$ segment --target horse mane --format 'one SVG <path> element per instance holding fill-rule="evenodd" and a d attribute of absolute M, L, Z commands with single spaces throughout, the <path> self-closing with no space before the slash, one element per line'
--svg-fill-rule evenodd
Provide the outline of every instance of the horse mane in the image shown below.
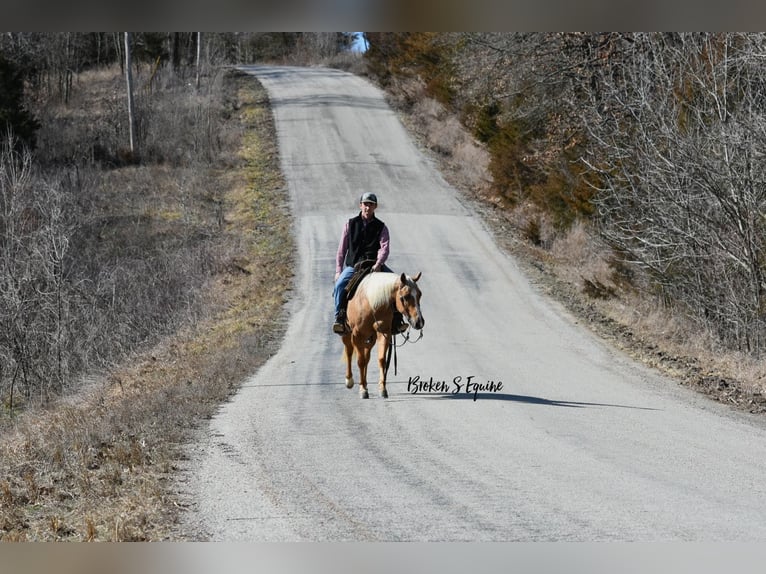
<path fill-rule="evenodd" d="M 377 310 L 388 305 L 394 291 L 396 283 L 401 274 L 384 272 L 377 272 L 369 274 L 360 285 L 364 287 L 364 293 L 373 311 Z"/>

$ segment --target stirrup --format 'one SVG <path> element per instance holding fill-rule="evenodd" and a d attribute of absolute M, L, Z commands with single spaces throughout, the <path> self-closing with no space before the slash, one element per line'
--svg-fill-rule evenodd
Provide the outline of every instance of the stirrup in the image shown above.
<path fill-rule="evenodd" d="M 336 322 L 333 325 L 332 329 L 334 333 L 339 334 L 343 334 L 346 332 L 346 328 L 344 323 Z"/>

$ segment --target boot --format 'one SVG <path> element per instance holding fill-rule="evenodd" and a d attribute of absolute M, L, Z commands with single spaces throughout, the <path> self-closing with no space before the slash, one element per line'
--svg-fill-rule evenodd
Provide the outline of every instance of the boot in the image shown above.
<path fill-rule="evenodd" d="M 345 312 L 341 311 L 336 315 L 332 329 L 334 333 L 342 335 L 346 332 Z"/>

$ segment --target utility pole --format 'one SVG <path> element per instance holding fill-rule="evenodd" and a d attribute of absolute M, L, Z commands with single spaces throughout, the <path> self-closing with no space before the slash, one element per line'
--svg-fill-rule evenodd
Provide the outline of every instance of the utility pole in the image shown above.
<path fill-rule="evenodd" d="M 135 136 L 135 120 L 134 111 L 133 88 L 132 82 L 131 59 L 130 39 L 131 35 L 129 32 L 125 32 L 125 70 L 127 86 L 128 102 L 129 124 L 130 148 L 132 156 L 135 156 L 136 149 Z"/>
<path fill-rule="evenodd" d="M 200 84 L 200 71 L 201 49 L 201 32 L 197 32 L 197 44 L 196 67 L 196 90 L 199 90 Z"/>

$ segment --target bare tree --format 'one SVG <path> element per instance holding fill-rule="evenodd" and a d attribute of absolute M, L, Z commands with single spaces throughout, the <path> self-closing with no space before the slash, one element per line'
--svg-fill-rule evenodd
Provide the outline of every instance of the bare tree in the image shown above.
<path fill-rule="evenodd" d="M 586 161 L 601 184 L 598 205 L 603 235 L 629 260 L 649 271 L 666 296 L 687 308 L 690 313 L 728 343 L 745 350 L 762 351 L 766 342 L 766 307 L 763 265 L 766 261 L 764 218 L 766 214 L 766 165 L 763 160 L 766 147 L 766 71 L 762 65 L 766 42 L 762 34 L 640 34 L 621 37 L 611 59 L 603 66 L 592 91 L 591 109 L 598 119 L 588 125 L 595 145 Z"/>
<path fill-rule="evenodd" d="M 59 188 L 33 172 L 32 156 L 26 147 L 19 151 L 13 136 L 9 133 L 0 146 L 0 326 L 0 357 L 5 365 L 0 377 L 0 387 L 5 387 L 11 405 L 17 388 L 28 398 L 35 394 L 45 400 L 51 393 L 60 391 L 67 376 L 68 305 L 66 260 L 72 226 L 68 225 L 64 198 Z"/>

